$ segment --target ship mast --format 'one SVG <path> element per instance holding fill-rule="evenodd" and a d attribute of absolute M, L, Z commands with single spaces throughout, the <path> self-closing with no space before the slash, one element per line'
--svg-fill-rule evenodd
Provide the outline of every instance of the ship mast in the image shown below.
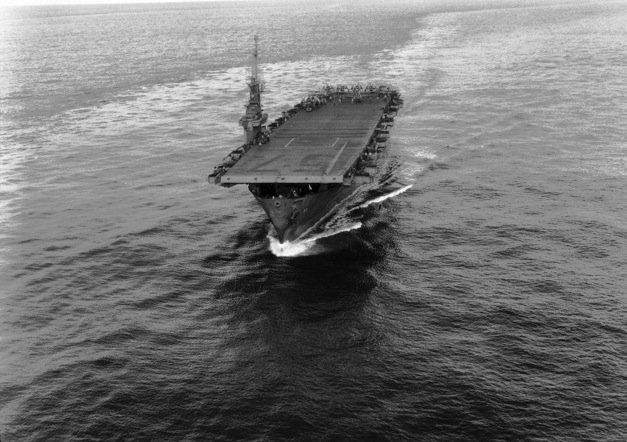
<path fill-rule="evenodd" d="M 258 77 L 258 36 L 254 35 L 254 45 L 251 72 L 248 84 L 250 92 L 248 103 L 245 105 L 246 111 L 239 121 L 244 130 L 246 144 L 250 145 L 258 142 L 260 134 L 262 133 L 263 125 L 267 120 L 268 115 L 263 113 L 261 102 L 261 83 Z"/>
<path fill-rule="evenodd" d="M 258 37 L 256 34 L 254 37 L 255 46 L 254 44 L 253 57 L 252 63 L 251 78 L 251 84 L 254 84 L 258 82 L 258 77 L 257 79 L 258 73 Z"/>

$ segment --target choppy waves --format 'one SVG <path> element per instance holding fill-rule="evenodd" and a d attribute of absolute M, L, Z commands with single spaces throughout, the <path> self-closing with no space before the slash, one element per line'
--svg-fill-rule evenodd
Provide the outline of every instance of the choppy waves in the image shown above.
<path fill-rule="evenodd" d="M 36 69 L 16 52 L 2 56 L 15 71 L 2 94 L 3 124 L 0 171 L 0 437 L 5 440 L 451 440 L 623 440 L 626 434 L 626 318 L 625 127 L 623 42 L 625 7 L 616 3 L 602 3 L 470 8 L 437 3 L 366 8 L 338 5 L 253 6 L 250 10 L 229 5 L 109 6 L 99 15 L 45 13 L 13 21 L 3 48 L 36 48 L 38 28 L 54 47 Z M 340 210 L 326 227 L 301 244 L 277 250 L 267 220 L 246 189 L 210 186 L 203 180 L 219 160 L 242 141 L 237 123 L 246 95 L 243 55 L 249 52 L 245 33 L 259 23 L 265 80 L 265 108 L 272 119 L 322 83 L 387 80 L 400 88 L 406 101 L 391 132 L 392 165 L 386 183 Z M 127 53 L 93 52 L 98 37 L 132 39 Z M 189 35 L 212 10 L 220 27 Z M 82 63 L 67 79 L 45 69 L 56 61 L 67 69 Z M 123 33 L 107 34 L 106 27 L 138 22 Z M 155 17 L 167 21 L 157 39 Z M 214 41 L 208 34 L 236 25 Z M 52 81 L 35 85 L 37 75 Z"/>

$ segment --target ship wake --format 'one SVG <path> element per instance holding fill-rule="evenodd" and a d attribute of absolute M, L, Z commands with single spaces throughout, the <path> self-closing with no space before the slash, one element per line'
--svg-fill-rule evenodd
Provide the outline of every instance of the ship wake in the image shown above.
<path fill-rule="evenodd" d="M 315 234 L 310 237 L 290 242 L 280 243 L 277 237 L 267 234 L 270 242 L 270 249 L 273 254 L 278 257 L 290 257 L 302 255 L 315 254 L 321 251 L 315 247 L 318 240 L 324 238 L 336 235 L 348 231 L 357 229 L 361 227 L 361 222 L 357 222 L 346 226 L 331 230 L 326 230 L 322 232 Z"/>
<path fill-rule="evenodd" d="M 380 203 L 388 199 L 396 196 L 410 189 L 413 185 L 412 183 L 401 188 L 386 194 L 377 197 L 372 199 L 365 202 L 356 207 L 352 208 L 349 212 L 355 210 L 365 208 L 372 204 Z"/>

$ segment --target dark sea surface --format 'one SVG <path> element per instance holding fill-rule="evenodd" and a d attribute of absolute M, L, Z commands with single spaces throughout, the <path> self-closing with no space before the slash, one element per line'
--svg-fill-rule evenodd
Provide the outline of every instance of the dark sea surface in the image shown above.
<path fill-rule="evenodd" d="M 505 1 L 346 2 L 330 1 L 31 7 L 2 10 L 0 25 L 0 433 L 1 442 L 119 440 L 180 441 L 229 440 L 627 441 L 627 3 L 620 1 L 539 2 Z M 360 227 L 334 235 L 330 227 L 294 257 L 272 251 L 267 218 L 243 185 L 227 189 L 205 183 L 214 165 L 243 141 L 238 121 L 245 103 L 248 60 L 254 33 L 260 36 L 261 69 L 266 82 L 265 107 L 273 120 L 322 83 L 389 81 L 402 91 L 405 103 L 392 131 L 391 151 L 398 168 L 393 183 L 368 198 L 411 187 L 386 201 L 338 214 L 331 225 Z"/>

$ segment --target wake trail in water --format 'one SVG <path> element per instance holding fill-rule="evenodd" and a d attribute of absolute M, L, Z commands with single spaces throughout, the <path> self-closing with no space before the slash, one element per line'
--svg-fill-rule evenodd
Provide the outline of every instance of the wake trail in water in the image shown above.
<path fill-rule="evenodd" d="M 269 234 L 268 237 L 270 241 L 270 249 L 275 256 L 280 257 L 289 257 L 301 255 L 312 250 L 317 240 L 360 228 L 362 224 L 358 222 L 341 228 L 322 232 L 311 237 L 293 242 L 280 243 L 277 238 Z"/>
<path fill-rule="evenodd" d="M 354 210 L 368 207 L 370 205 L 375 203 L 379 203 L 402 193 L 413 187 L 412 183 L 401 188 L 389 193 L 375 198 L 371 200 L 367 201 L 356 207 L 350 210 Z"/>

